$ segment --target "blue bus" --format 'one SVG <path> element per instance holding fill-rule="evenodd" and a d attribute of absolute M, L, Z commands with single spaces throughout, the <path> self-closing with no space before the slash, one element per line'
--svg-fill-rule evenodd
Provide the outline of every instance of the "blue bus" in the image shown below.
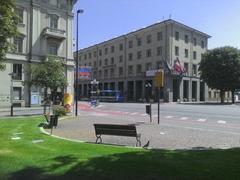
<path fill-rule="evenodd" d="M 124 97 L 123 97 L 121 92 L 118 90 L 101 90 L 97 96 L 97 99 L 102 102 L 122 102 L 124 101 Z"/>

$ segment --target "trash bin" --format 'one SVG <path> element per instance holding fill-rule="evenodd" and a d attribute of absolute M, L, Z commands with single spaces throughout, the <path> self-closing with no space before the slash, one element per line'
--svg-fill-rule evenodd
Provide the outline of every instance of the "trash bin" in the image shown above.
<path fill-rule="evenodd" d="M 147 114 L 151 115 L 151 105 L 146 105 L 146 114 Z"/>
<path fill-rule="evenodd" d="M 54 128 L 56 128 L 58 124 L 58 116 L 56 115 L 50 115 L 50 120 L 49 124 L 50 128 L 56 127 Z"/>

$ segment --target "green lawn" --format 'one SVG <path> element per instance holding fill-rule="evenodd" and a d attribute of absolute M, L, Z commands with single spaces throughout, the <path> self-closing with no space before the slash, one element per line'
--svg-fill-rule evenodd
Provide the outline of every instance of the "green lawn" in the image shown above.
<path fill-rule="evenodd" d="M 139 180 L 143 179 L 147 180 L 168 179 L 228 179 L 240 179 L 240 149 L 218 150 L 192 151 L 147 150 L 109 146 L 71 142 L 54 138 L 50 136 L 41 133 L 38 126 L 45 119 L 42 117 L 25 117 L 27 118 L 5 119 L 0 119 L 0 179 L 24 179 L 28 180 L 37 179 L 57 179 L 102 180 Z M 34 143 L 35 140 L 43 140 L 43 142 Z M 20 137 L 22 139 L 14 140 L 12 138 Z"/>

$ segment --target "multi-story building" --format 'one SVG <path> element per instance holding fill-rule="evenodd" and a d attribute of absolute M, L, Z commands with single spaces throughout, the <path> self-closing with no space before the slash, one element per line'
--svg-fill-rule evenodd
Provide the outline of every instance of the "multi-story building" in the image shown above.
<path fill-rule="evenodd" d="M 161 93 L 161 97 L 166 101 L 203 101 L 207 99 L 208 93 L 208 88 L 205 83 L 200 81 L 198 70 L 199 63 L 203 53 L 207 51 L 207 47 L 209 35 L 171 19 L 169 19 L 121 36 L 112 39 L 78 51 L 79 55 L 79 64 L 82 66 L 92 66 L 92 78 L 100 82 L 99 89 L 116 89 L 121 90 L 124 95 L 126 100 L 131 101 L 135 101 L 140 99 L 144 99 L 149 96 L 154 98 L 156 95 L 154 80 L 155 72 L 160 69 L 165 69 L 165 78 L 164 87 Z M 80 81 L 79 85 L 80 93 L 82 97 L 89 95 L 90 81 Z M 176 72 L 175 66 L 180 64 L 182 72 Z"/>
<path fill-rule="evenodd" d="M 28 79 L 27 70 L 29 64 L 40 63 L 49 56 L 53 56 L 61 60 L 65 64 L 66 70 L 66 74 L 68 82 L 68 87 L 64 90 L 70 93 L 73 93 L 74 73 L 74 66 L 72 46 L 73 45 L 72 32 L 73 15 L 72 10 L 75 0 L 16 0 L 16 13 L 20 18 L 18 26 L 18 29 L 20 33 L 19 37 L 11 40 L 16 45 L 16 50 L 7 54 L 6 70 L 0 73 L 0 80 L 1 84 L 0 89 L 0 106 L 9 106 L 11 97 L 11 87 L 13 87 L 13 93 L 12 95 L 14 104 L 20 106 L 28 106 L 41 104 L 42 90 L 36 87 L 31 87 L 31 88 L 24 84 L 24 81 Z M 12 81 L 9 74 L 13 72 Z"/>

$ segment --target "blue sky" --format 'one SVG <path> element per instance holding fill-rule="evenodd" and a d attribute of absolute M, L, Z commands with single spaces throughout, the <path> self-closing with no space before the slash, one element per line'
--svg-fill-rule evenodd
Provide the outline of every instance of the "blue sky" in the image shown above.
<path fill-rule="evenodd" d="M 240 48 L 240 0 L 78 0 L 73 11 L 75 13 L 77 9 L 83 9 L 84 13 L 79 15 L 79 49 L 84 48 L 126 33 L 133 31 L 160 21 L 168 19 L 170 14 L 172 19 L 180 22 L 204 32 L 212 36 L 209 40 L 209 49 L 221 46 L 228 45 L 235 47 Z M 76 35 L 76 16 L 74 19 L 74 38 Z"/>

